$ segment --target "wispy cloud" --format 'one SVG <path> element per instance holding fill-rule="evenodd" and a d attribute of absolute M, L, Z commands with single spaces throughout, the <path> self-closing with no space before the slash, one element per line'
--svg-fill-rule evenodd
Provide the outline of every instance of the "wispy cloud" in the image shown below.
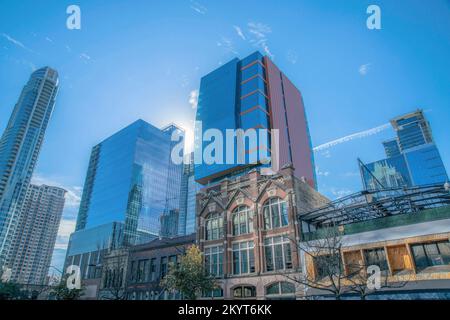
<path fill-rule="evenodd" d="M 53 40 L 51 38 L 47 37 L 46 36 L 45 40 L 51 43 L 53 43 Z"/>
<path fill-rule="evenodd" d="M 359 67 L 358 71 L 360 74 L 360 75 L 364 76 L 369 72 L 371 65 L 371 63 L 366 63 L 368 64 L 364 64 Z"/>
<path fill-rule="evenodd" d="M 248 25 L 248 30 L 251 35 L 251 37 L 250 42 L 255 46 L 260 48 L 272 59 L 274 59 L 274 55 L 272 54 L 268 45 L 268 37 L 267 39 L 268 34 L 272 33 L 272 29 L 267 25 L 259 22 L 249 22 Z"/>
<path fill-rule="evenodd" d="M 331 188 L 331 194 L 337 199 L 342 198 L 349 195 L 353 193 L 354 192 L 348 189 L 343 189 Z"/>
<path fill-rule="evenodd" d="M 292 64 L 296 64 L 298 60 L 298 54 L 295 52 L 291 50 L 289 50 L 287 54 L 287 58 L 288 62 L 290 62 Z"/>
<path fill-rule="evenodd" d="M 21 42 L 19 40 L 15 39 L 7 34 L 3 33 L 1 33 L 2 38 L 3 37 L 11 43 L 27 51 L 34 53 L 34 51 L 26 46 Z"/>
<path fill-rule="evenodd" d="M 242 38 L 242 40 L 246 40 L 246 38 L 241 28 L 240 27 L 235 25 L 234 27 L 233 25 L 233 27 L 240 38 Z"/>
<path fill-rule="evenodd" d="M 67 186 L 62 184 L 54 179 L 45 177 L 38 174 L 34 174 L 32 179 L 32 183 L 38 185 L 42 185 L 42 184 L 46 185 L 59 187 L 64 189 L 67 191 L 66 195 L 65 208 L 78 208 L 80 203 L 81 199 L 82 188 L 78 186 Z"/>
<path fill-rule="evenodd" d="M 377 134 L 389 128 L 390 124 L 388 123 L 383 125 L 367 130 L 356 133 L 337 139 L 320 145 L 313 148 L 315 152 L 327 149 L 346 142 L 352 141 L 352 140 L 364 138 L 369 136 Z"/>
<path fill-rule="evenodd" d="M 217 42 L 217 46 L 222 47 L 223 47 L 226 51 L 236 55 L 239 53 L 235 50 L 233 42 L 228 38 L 222 36 L 221 40 Z"/>
<path fill-rule="evenodd" d="M 196 109 L 198 104 L 199 91 L 197 90 L 193 90 L 190 92 L 189 99 L 189 103 L 193 109 Z"/>
<path fill-rule="evenodd" d="M 71 233 L 75 232 L 76 220 L 74 219 L 62 219 L 60 223 L 60 224 L 57 237 L 55 244 L 55 250 L 58 249 L 63 249 L 63 250 L 67 249 L 67 248 Z"/>
<path fill-rule="evenodd" d="M 198 2 L 191 0 L 191 9 L 192 9 L 198 13 L 203 15 L 207 13 L 208 9 L 204 6 L 202 5 Z"/>
<path fill-rule="evenodd" d="M 317 166 L 316 169 L 316 173 L 318 176 L 322 176 L 327 177 L 331 174 L 330 173 L 329 171 L 324 171 L 320 170 L 319 166 Z"/>
<path fill-rule="evenodd" d="M 85 53 L 81 53 L 79 57 L 80 59 L 86 63 L 93 61 L 91 57 L 90 55 L 89 57 L 89 55 Z"/>

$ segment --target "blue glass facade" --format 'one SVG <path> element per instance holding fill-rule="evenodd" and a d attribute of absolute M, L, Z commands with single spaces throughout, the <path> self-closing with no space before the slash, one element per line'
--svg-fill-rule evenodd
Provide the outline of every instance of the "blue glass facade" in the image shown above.
<path fill-rule="evenodd" d="M 408 168 L 404 155 L 399 155 L 397 156 L 388 158 L 371 163 L 365 165 L 365 168 L 361 168 L 363 178 L 364 188 L 367 190 L 375 190 L 381 188 L 380 182 L 384 188 L 393 188 L 407 186 L 412 186 L 412 182 L 410 178 L 410 174 Z"/>
<path fill-rule="evenodd" d="M 397 156 L 401 154 L 397 139 L 394 139 L 390 140 L 383 142 L 383 144 L 385 151 L 386 155 L 388 158 Z"/>
<path fill-rule="evenodd" d="M 377 189 L 381 187 L 375 180 L 379 180 L 384 187 L 415 186 L 444 183 L 449 180 L 445 167 L 441 158 L 439 151 L 432 138 L 430 124 L 425 118 L 422 110 L 420 110 L 401 116 L 390 121 L 397 134 L 396 138 L 383 143 L 388 159 L 381 160 L 361 167 L 361 173 L 364 187 L 367 189 Z"/>
<path fill-rule="evenodd" d="M 139 120 L 120 131 L 93 148 L 83 193 L 77 225 L 77 230 L 87 229 L 113 222 L 120 222 L 125 224 L 125 234 L 124 241 L 131 244 L 144 241 L 141 234 L 147 234 L 151 236 L 158 236 L 160 232 L 160 216 L 165 210 L 178 209 L 180 198 L 180 187 L 182 172 L 182 164 L 176 164 L 171 161 L 171 154 L 172 148 L 176 142 L 171 141 L 172 132 L 179 129 L 173 125 L 161 130 L 141 120 Z"/>
<path fill-rule="evenodd" d="M 411 175 L 412 185 L 421 185 L 443 183 L 449 180 L 438 149 L 435 144 L 428 144 L 428 145 L 417 147 L 419 148 L 409 150 L 404 153 L 409 169 Z"/>
<path fill-rule="evenodd" d="M 6 128 L 0 140 L 0 266 L 8 262 L 9 256 L 14 254 L 10 250 L 20 213 L 31 178 L 43 141 L 45 132 L 53 110 L 58 89 L 58 75 L 55 70 L 45 67 L 34 72 L 25 86 L 13 111 Z"/>
<path fill-rule="evenodd" d="M 189 154 L 189 163 L 184 165 L 184 170 L 181 185 L 181 193 L 180 210 L 178 230 L 178 235 L 188 235 L 196 232 L 196 196 L 197 192 L 201 189 L 201 185 L 195 181 L 194 170 L 193 154 Z"/>
<path fill-rule="evenodd" d="M 226 130 L 270 129 L 268 94 L 264 56 L 257 51 L 242 60 L 234 59 L 202 78 L 200 87 L 199 100 L 197 110 L 196 120 L 202 122 L 202 128 L 196 127 L 195 138 L 195 157 L 201 156 L 203 151 L 212 141 L 202 141 L 202 134 L 209 129 L 218 129 L 225 139 L 227 135 Z M 244 152 L 238 153 L 237 138 L 233 138 L 234 143 L 233 156 L 227 155 L 233 160 L 227 161 L 226 145 L 221 146 L 220 155 L 224 163 L 204 164 L 199 164 L 200 161 L 196 161 L 195 170 L 195 180 L 203 183 L 210 182 L 231 172 L 236 174 L 245 167 L 256 165 L 263 166 L 270 160 L 270 138 L 268 134 L 262 137 L 257 134 L 254 146 L 250 145 L 248 136 L 245 140 Z M 258 153 L 258 147 L 265 151 Z M 214 151 L 213 155 L 218 154 Z"/>

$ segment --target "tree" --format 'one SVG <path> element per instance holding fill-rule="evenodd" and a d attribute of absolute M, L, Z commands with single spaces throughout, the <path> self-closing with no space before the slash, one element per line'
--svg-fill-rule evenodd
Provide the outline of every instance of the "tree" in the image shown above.
<path fill-rule="evenodd" d="M 66 275 L 62 277 L 61 281 L 51 292 L 57 300 L 75 300 L 79 299 L 82 295 L 84 290 L 83 289 L 83 288 L 78 289 L 74 288 L 75 289 L 69 289 L 67 285 L 67 280 L 69 275 Z"/>
<path fill-rule="evenodd" d="M 400 288 L 406 285 L 408 275 L 404 276 L 402 281 L 393 282 L 386 271 L 378 273 L 376 269 L 382 267 L 375 265 L 367 265 L 364 260 L 352 261 L 348 261 L 344 262 L 343 255 L 343 249 L 344 245 L 341 233 L 339 231 L 338 227 L 332 226 L 333 227 L 324 228 L 317 231 L 317 239 L 305 241 L 298 244 L 299 250 L 304 253 L 307 267 L 305 271 L 299 276 L 288 278 L 309 288 L 331 293 L 336 300 L 340 300 L 343 295 L 351 293 L 359 295 L 360 299 L 364 300 L 369 296 L 384 288 Z"/>
<path fill-rule="evenodd" d="M 1 268 L 0 271 L 0 300 L 22 300 L 27 298 L 25 293 L 22 289 L 22 286 L 9 280 L 10 274 L 10 270 L 5 268 Z"/>
<path fill-rule="evenodd" d="M 205 269 L 203 263 L 203 258 L 200 250 L 196 245 L 192 245 L 182 257 L 180 263 L 177 265 L 171 264 L 169 267 L 169 271 L 165 278 L 161 282 L 161 286 L 167 290 L 172 291 L 176 291 L 182 294 L 187 300 L 196 300 L 202 293 L 214 290 L 217 285 L 214 279 Z"/>
<path fill-rule="evenodd" d="M 345 272 L 342 257 L 342 250 L 343 244 L 341 235 L 337 228 L 332 227 L 317 230 L 317 239 L 298 243 L 294 240 L 300 251 L 304 253 L 305 258 L 308 268 L 305 272 L 301 272 L 299 276 L 286 276 L 290 279 L 306 287 L 327 292 L 333 295 L 336 300 L 340 300 L 343 295 L 349 292 L 349 288 L 344 285 L 345 281 L 348 277 Z"/>
<path fill-rule="evenodd" d="M 402 280 L 394 282 L 390 281 L 388 271 L 381 271 L 379 265 L 368 265 L 363 261 L 359 261 L 347 265 L 348 275 L 347 279 L 348 285 L 348 291 L 359 295 L 361 300 L 366 300 L 367 297 L 382 289 L 391 288 L 389 289 L 402 288 L 407 284 L 411 275 L 409 274 L 404 275 Z M 373 267 L 379 268 L 377 270 L 373 268 Z"/>

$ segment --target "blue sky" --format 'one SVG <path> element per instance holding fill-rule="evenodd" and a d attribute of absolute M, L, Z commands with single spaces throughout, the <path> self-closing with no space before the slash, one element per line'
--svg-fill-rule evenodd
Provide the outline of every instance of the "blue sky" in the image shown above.
<path fill-rule="evenodd" d="M 55 252 L 54 264 L 61 265 L 69 235 L 73 228 L 91 147 L 139 117 L 159 127 L 174 122 L 188 129 L 192 128 L 195 112 L 191 102 L 202 76 L 236 56 L 242 58 L 256 50 L 270 55 L 274 61 L 302 91 L 310 127 L 313 145 L 317 146 L 355 133 L 369 131 L 361 137 L 316 152 L 319 191 L 333 199 L 362 189 L 356 160 L 359 156 L 365 163 L 384 157 L 381 141 L 394 135 L 392 130 L 370 131 L 388 122 L 390 118 L 420 108 L 425 109 L 445 165 L 449 169 L 450 157 L 449 123 L 450 116 L 450 0 L 375 1 L 354 0 L 338 1 L 327 0 L 293 1 L 205 1 L 152 1 L 98 0 L 84 1 L 44 0 L 0 0 L 0 130 L 4 129 L 22 88 L 33 69 L 46 65 L 56 68 L 60 74 L 60 92 L 35 173 L 35 181 L 63 186 L 70 191 Z M 81 30 L 67 30 L 66 25 L 66 7 L 72 4 L 80 5 L 82 15 Z M 366 26 L 366 9 L 372 3 L 381 7 L 382 30 L 369 30 Z"/>

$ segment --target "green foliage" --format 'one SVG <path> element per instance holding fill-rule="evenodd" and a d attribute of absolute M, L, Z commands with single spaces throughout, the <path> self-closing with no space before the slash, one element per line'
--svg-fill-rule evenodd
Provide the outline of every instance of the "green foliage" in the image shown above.
<path fill-rule="evenodd" d="M 57 300 L 75 300 L 79 299 L 82 295 L 83 293 L 83 289 L 71 289 L 67 288 L 67 277 L 63 277 L 60 283 L 52 290 L 52 294 L 56 299 Z"/>
<path fill-rule="evenodd" d="M 162 287 L 170 291 L 176 291 L 182 294 L 187 300 L 194 300 L 204 292 L 210 291 L 216 288 L 216 281 L 206 271 L 203 265 L 203 258 L 201 252 L 197 246 L 194 245 L 189 248 L 184 256 L 182 256 L 180 263 L 176 265 L 171 264 L 168 273 L 161 283 Z"/>
<path fill-rule="evenodd" d="M 11 282 L 0 282 L 0 300 L 21 300 L 26 299 L 28 298 L 26 292 L 23 291 L 21 286 L 18 284 Z"/>

